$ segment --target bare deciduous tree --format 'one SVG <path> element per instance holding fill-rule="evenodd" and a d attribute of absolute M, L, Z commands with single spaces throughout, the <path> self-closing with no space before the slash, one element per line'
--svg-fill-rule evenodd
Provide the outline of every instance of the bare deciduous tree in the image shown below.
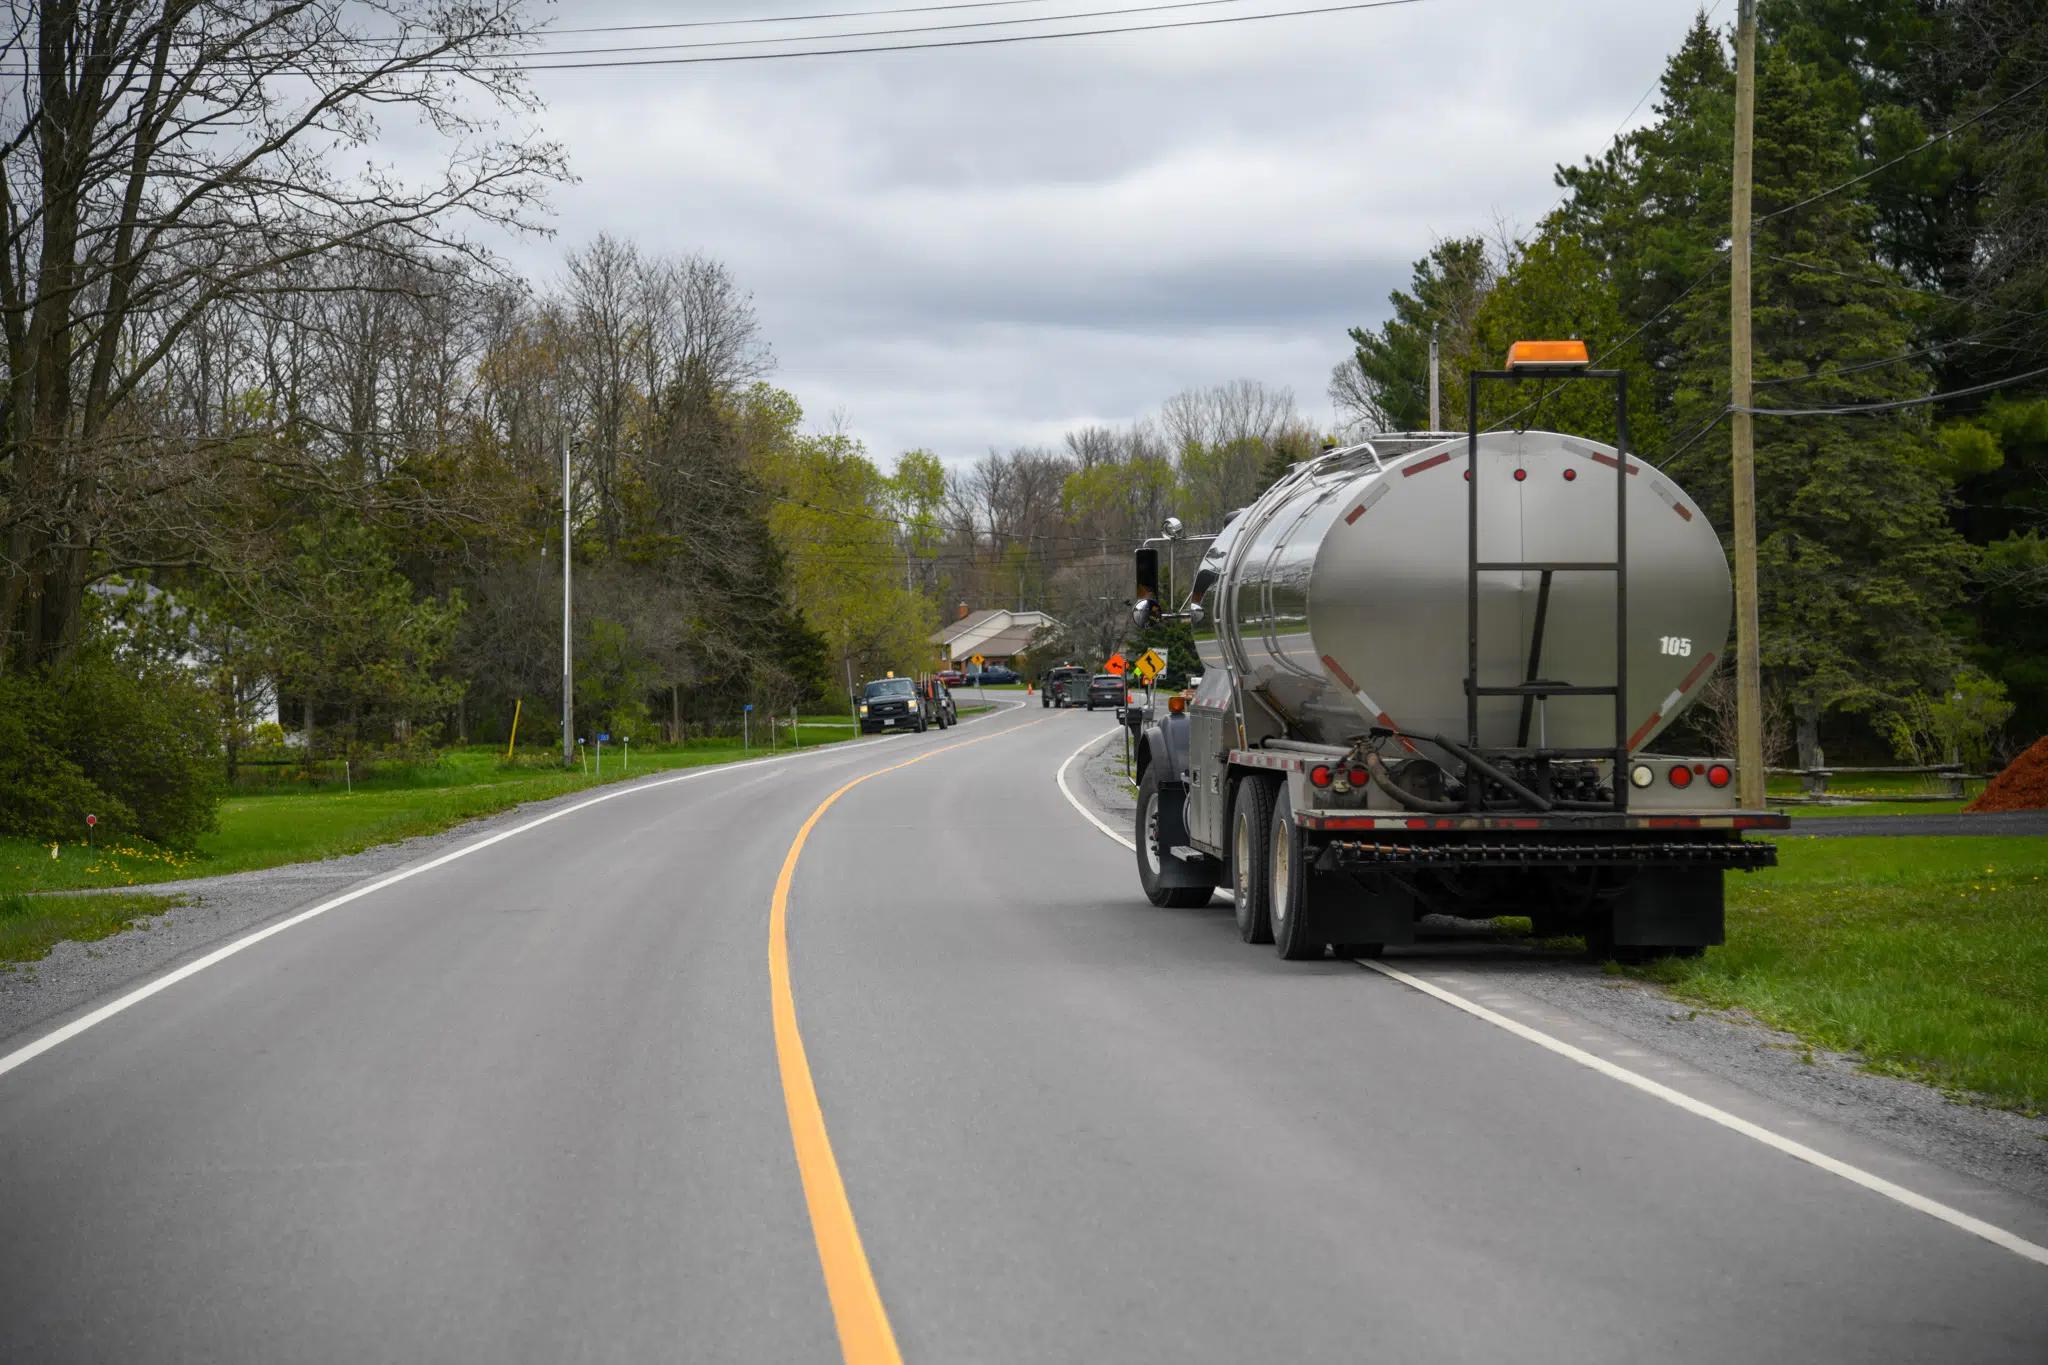
<path fill-rule="evenodd" d="M 172 355 L 225 305 L 306 288 L 287 273 L 338 248 L 448 262 L 481 259 L 460 222 L 520 225 L 545 184 L 564 175 L 559 149 L 520 130 L 502 137 L 493 119 L 536 108 L 510 57 L 527 43 L 532 19 L 519 0 L 81 0 L 64 4 L 14 2 L 0 21 L 0 65 L 19 73 L 15 98 L 0 109 L 0 314 L 8 351 L 7 387 L 0 394 L 0 621 L 9 633 L 0 666 L 64 656 L 80 639 L 82 594 L 91 578 L 158 554 L 136 509 L 199 478 L 187 462 L 215 448 L 135 416 Z M 362 159 L 392 117 L 408 114 L 449 149 L 438 170 L 414 179 Z M 236 413 L 235 439 L 257 439 L 275 430 L 273 414 Z"/>

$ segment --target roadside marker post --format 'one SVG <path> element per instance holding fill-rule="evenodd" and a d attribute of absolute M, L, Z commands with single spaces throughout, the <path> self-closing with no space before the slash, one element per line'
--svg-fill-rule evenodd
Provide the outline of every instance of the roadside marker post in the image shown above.
<path fill-rule="evenodd" d="M 750 752 L 750 723 L 751 711 L 754 709 L 752 703 L 743 705 L 743 752 Z"/>
<path fill-rule="evenodd" d="M 602 776 L 602 744 L 609 739 L 609 733 L 601 733 L 596 736 L 595 750 L 596 754 L 596 776 L 600 781 Z"/>
<path fill-rule="evenodd" d="M 515 700 L 515 713 L 512 724 L 506 752 L 506 761 L 510 761 L 512 757 L 523 703 L 523 698 Z"/>
<path fill-rule="evenodd" d="M 623 736 L 624 759 L 622 771 L 626 772 L 630 772 L 630 735 Z"/>

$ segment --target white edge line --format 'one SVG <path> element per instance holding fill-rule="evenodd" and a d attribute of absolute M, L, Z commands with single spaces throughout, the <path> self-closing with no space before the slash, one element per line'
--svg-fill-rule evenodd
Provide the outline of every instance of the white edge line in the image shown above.
<path fill-rule="evenodd" d="M 2048 1248 L 1825 1154 L 1533 1028 L 1418 977 L 1371 959 L 1355 959 L 1356 963 L 1579 1064 L 1693 1114 L 2042 1265 L 2048 1266 Z M 1061 792 L 1081 815 L 1116 842 L 1134 850 L 1134 843 L 1086 809 L 1067 784 L 1066 769 L 1105 736 L 1098 736 L 1077 749 L 1060 767 L 1055 777 Z M 1219 889 L 1218 894 L 1230 899 L 1231 892 Z"/>
<path fill-rule="evenodd" d="M 1087 740 L 1067 758 L 1056 772 L 1056 782 L 1065 798 L 1078 812 L 1101 832 L 1130 850 L 1135 851 L 1134 841 L 1117 832 L 1114 828 L 1099 818 L 1078 799 L 1067 783 L 1067 769 L 1088 750 L 1117 733 L 1113 730 Z"/>
<path fill-rule="evenodd" d="M 500 842 L 604 802 L 690 780 L 792 761 L 818 754 L 842 753 L 883 742 L 879 736 L 872 740 L 860 740 L 734 762 L 712 764 L 656 780 L 627 783 L 365 884 L 252 932 L 143 985 L 0 1057 L 0 1077 L 156 994 L 264 940 L 339 907 L 492 846 Z M 995 718 L 1009 710 L 1024 707 L 998 704 L 994 710 L 958 723 L 962 725 Z"/>

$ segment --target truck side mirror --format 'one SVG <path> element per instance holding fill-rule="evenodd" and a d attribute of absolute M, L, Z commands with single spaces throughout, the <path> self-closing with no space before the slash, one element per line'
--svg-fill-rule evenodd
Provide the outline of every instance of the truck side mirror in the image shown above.
<path fill-rule="evenodd" d="M 1142 548 L 1135 551 L 1134 562 L 1137 595 L 1132 604 L 1134 622 L 1140 630 L 1156 622 L 1160 611 L 1160 596 L 1159 557 L 1157 549 Z"/>

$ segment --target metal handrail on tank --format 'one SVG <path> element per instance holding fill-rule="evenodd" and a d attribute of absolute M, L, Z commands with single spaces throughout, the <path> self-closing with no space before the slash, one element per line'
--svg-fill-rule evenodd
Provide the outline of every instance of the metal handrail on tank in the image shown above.
<path fill-rule="evenodd" d="M 1471 768 L 1479 755 L 1501 757 L 1512 751 L 1480 745 L 1479 704 L 1485 696 L 1515 696 L 1523 702 L 1517 749 L 1546 773 L 1552 756 L 1566 756 L 1560 751 L 1526 750 L 1531 710 L 1553 696 L 1612 696 L 1614 704 L 1614 748 L 1605 756 L 1612 760 L 1612 811 L 1627 812 L 1629 795 L 1627 588 L 1627 480 L 1631 471 L 1626 398 L 1626 371 L 1588 369 L 1581 346 L 1577 363 L 1518 366 L 1512 351 L 1507 369 L 1471 372 L 1468 380 L 1467 479 L 1468 670 L 1465 680 L 1468 739 L 1460 756 Z M 1479 392 L 1481 381 L 1518 381 L 1532 378 L 1585 379 L 1614 382 L 1616 407 L 1616 535 L 1613 561 L 1490 561 L 1479 558 Z M 1553 575 L 1559 572 L 1613 572 L 1616 581 L 1615 680 L 1611 686 L 1582 686 L 1539 678 L 1544 626 Z M 1480 573 L 1533 571 L 1542 574 L 1526 679 L 1515 685 L 1482 685 L 1480 678 Z M 1466 803 L 1473 812 L 1486 809 L 1486 782 L 1467 780 Z M 1514 782 L 1501 782 L 1502 786 L 1541 811 L 1553 804 Z M 1498 782 L 1499 773 L 1480 760 L 1477 767 Z M 1609 808 L 1596 803 L 1570 802 L 1571 808 Z M 1438 738 L 1439 746 L 1455 752 L 1460 748 Z"/>

